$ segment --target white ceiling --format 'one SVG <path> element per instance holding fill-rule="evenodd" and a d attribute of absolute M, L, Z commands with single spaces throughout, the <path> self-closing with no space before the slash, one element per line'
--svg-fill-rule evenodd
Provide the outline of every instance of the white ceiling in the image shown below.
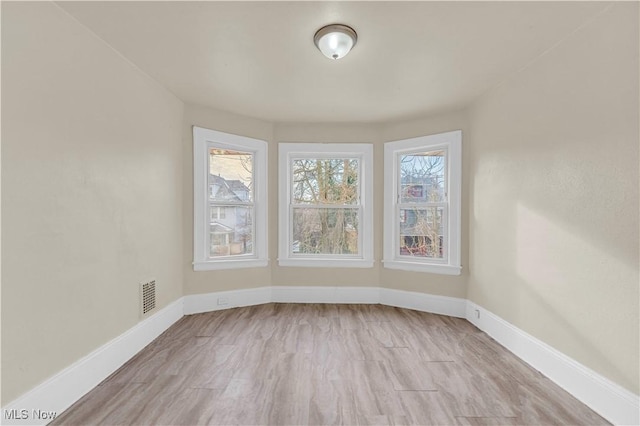
<path fill-rule="evenodd" d="M 145 72 L 186 102 L 207 106 L 275 122 L 374 122 L 411 118 L 464 107 L 480 95 L 527 65 L 607 7 L 606 3 L 584 2 L 208 2 L 90 2 L 57 2 L 61 7 Z M 331 23 L 344 23 L 354 28 L 359 35 L 358 43 L 346 58 L 336 61 L 326 59 L 313 45 L 313 35 L 318 28 Z"/>

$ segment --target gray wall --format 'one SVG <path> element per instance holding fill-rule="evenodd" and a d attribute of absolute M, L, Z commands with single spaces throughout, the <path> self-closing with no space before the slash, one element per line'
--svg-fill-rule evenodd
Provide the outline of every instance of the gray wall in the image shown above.
<path fill-rule="evenodd" d="M 159 309 L 182 296 L 181 249 L 182 245 L 181 130 L 183 105 L 178 99 L 141 72 L 52 3 L 2 2 L 2 401 L 4 405 L 135 325 L 139 319 L 139 283 L 156 278 Z"/>
<path fill-rule="evenodd" d="M 466 142 L 471 152 L 470 265 L 469 298 L 532 335 L 637 394 L 639 390 L 639 296 L 638 127 L 638 3 L 617 3 L 607 12 L 572 35 L 556 48 L 479 100 L 471 110 L 471 132 Z"/>

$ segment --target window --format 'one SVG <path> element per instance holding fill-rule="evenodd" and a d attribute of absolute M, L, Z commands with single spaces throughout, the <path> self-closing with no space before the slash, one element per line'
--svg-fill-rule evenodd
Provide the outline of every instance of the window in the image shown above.
<path fill-rule="evenodd" d="M 280 143 L 279 148 L 279 191 L 280 195 L 279 216 L 279 264 L 285 266 L 360 267 L 373 267 L 372 178 L 372 144 L 324 144 Z"/>
<path fill-rule="evenodd" d="M 385 171 L 384 191 L 385 195 L 384 228 L 384 267 L 398 269 L 454 275 L 459 275 L 461 271 L 460 258 L 461 192 L 461 131 L 455 131 L 441 134 L 385 143 L 384 153 Z"/>
<path fill-rule="evenodd" d="M 229 207 L 219 207 L 212 206 L 210 209 L 210 220 L 213 221 L 219 219 L 225 219 L 226 217 L 226 211 Z"/>
<path fill-rule="evenodd" d="M 267 143 L 263 141 L 201 128 L 193 126 L 194 142 L 194 270 L 204 270 L 266 266 L 268 262 L 267 255 L 267 205 L 266 201 L 267 181 Z"/>

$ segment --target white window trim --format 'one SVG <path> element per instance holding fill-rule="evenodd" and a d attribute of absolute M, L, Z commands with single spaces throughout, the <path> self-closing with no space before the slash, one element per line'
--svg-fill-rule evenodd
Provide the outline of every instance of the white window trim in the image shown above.
<path fill-rule="evenodd" d="M 278 262 L 279 266 L 316 267 L 370 268 L 374 266 L 373 253 L 373 145 L 365 143 L 279 143 L 279 255 Z M 292 257 L 289 251 L 289 243 L 292 230 L 290 220 L 291 184 L 291 159 L 299 157 L 315 158 L 360 158 L 360 186 L 361 222 L 358 231 L 361 254 L 356 256 L 312 255 L 304 257 Z"/>
<path fill-rule="evenodd" d="M 265 141 L 193 126 L 194 184 L 194 257 L 193 265 L 194 271 L 201 271 L 268 266 L 267 234 L 267 145 Z M 253 243 L 254 253 L 249 255 L 229 256 L 214 259 L 210 259 L 207 254 L 208 210 L 209 191 L 208 186 L 208 160 L 209 150 L 212 146 L 225 148 L 253 153 L 254 197 L 255 210 Z"/>
<path fill-rule="evenodd" d="M 384 169 L 385 173 L 384 182 L 384 251 L 383 264 L 385 268 L 434 273 L 449 275 L 460 275 L 462 270 L 460 262 L 461 238 L 461 172 L 462 166 L 461 149 L 462 131 L 456 131 L 384 143 Z M 397 225 L 398 219 L 396 215 L 398 200 L 398 163 L 397 159 L 399 154 L 432 150 L 444 147 L 447 151 L 447 163 L 446 168 L 448 187 L 448 214 L 446 218 L 447 227 L 445 239 L 448 243 L 445 248 L 447 252 L 447 260 L 411 258 L 398 256 L 399 229 Z"/>

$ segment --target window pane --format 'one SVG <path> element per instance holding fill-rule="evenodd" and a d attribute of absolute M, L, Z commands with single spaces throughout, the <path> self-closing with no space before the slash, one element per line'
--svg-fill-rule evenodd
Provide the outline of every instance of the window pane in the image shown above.
<path fill-rule="evenodd" d="M 297 254 L 358 254 L 358 209 L 330 208 L 293 208 L 293 232 L 292 253 Z"/>
<path fill-rule="evenodd" d="M 221 206 L 211 206 L 210 209 L 210 221 L 214 221 L 218 219 L 226 219 L 226 212 L 228 208 L 229 207 Z"/>
<path fill-rule="evenodd" d="M 400 155 L 400 203 L 413 202 L 440 202 L 445 201 L 445 175 L 446 153 L 444 150 Z"/>
<path fill-rule="evenodd" d="M 212 200 L 219 201 L 253 202 L 253 154 L 251 153 L 215 148 L 211 148 L 209 152 L 209 195 Z"/>
<path fill-rule="evenodd" d="M 443 238 L 444 228 L 443 220 L 444 209 L 441 207 L 431 207 L 433 208 L 400 209 L 400 234 L 399 251 L 401 256 L 410 256 L 440 259 L 444 258 Z"/>
<path fill-rule="evenodd" d="M 228 256 L 248 254 L 253 253 L 252 218 L 252 208 L 248 207 L 234 206 L 210 206 L 210 216 L 212 219 L 210 223 L 210 241 L 209 256 L 212 258 L 222 256 Z"/>
<path fill-rule="evenodd" d="M 293 204 L 358 204 L 358 172 L 359 168 L 358 159 L 294 159 L 292 163 L 293 178 L 292 199 Z"/>

